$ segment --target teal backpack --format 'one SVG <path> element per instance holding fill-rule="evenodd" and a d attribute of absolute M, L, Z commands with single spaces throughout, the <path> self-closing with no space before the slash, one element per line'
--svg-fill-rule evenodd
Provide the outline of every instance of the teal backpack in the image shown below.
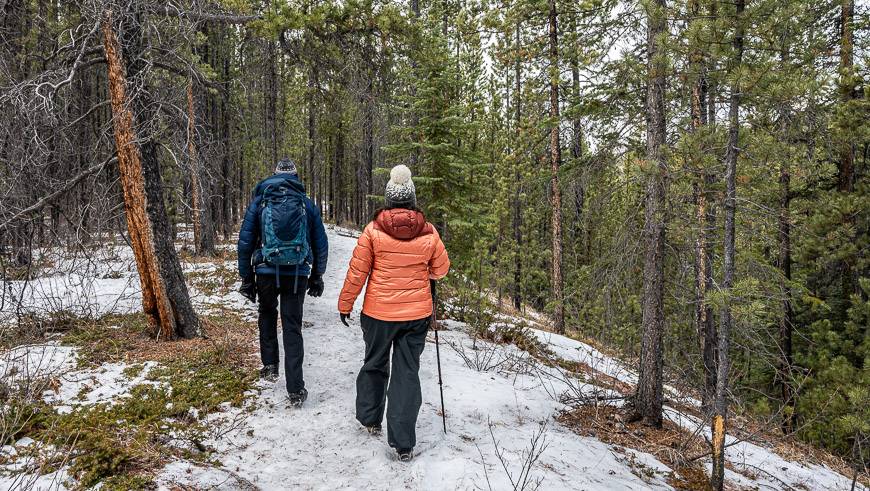
<path fill-rule="evenodd" d="M 306 263 L 311 252 L 308 234 L 306 207 L 304 189 L 298 189 L 302 184 L 285 182 L 268 186 L 263 192 L 260 220 L 263 246 L 262 251 L 264 263 L 276 267 L 276 277 L 279 268 L 289 266 L 297 267 Z"/>

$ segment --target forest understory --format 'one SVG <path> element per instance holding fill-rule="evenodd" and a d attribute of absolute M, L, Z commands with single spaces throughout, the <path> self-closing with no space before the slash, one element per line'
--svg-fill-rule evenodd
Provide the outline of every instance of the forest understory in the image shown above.
<path fill-rule="evenodd" d="M 320 489 L 324 488 L 505 489 L 708 489 L 709 434 L 697 396 L 688 388 L 666 385 L 666 422 L 661 430 L 629 421 L 624 402 L 636 386 L 635 363 L 606 354 L 589 343 L 551 333 L 552 321 L 531 311 L 526 317 L 498 309 L 494 301 L 462 303 L 454 296 L 444 299 L 440 320 L 448 433 L 442 436 L 432 340 L 426 349 L 420 375 L 425 387 L 418 458 L 411 464 L 396 462 L 383 441 L 372 440 L 353 419 L 352 386 L 364 346 L 357 326 L 341 327 L 333 310 L 344 269 L 355 241 L 353 231 L 334 228 L 328 232 L 335 262 L 325 277 L 327 289 L 322 298 L 307 298 L 304 330 L 307 346 L 305 373 L 313 397 L 303 409 L 290 408 L 284 399 L 282 379 L 273 384 L 257 381 L 258 357 L 254 306 L 238 295 L 231 244 L 218 244 L 216 257 L 182 257 L 194 304 L 203 322 L 202 337 L 165 343 L 151 338 L 140 305 L 133 255 L 121 244 L 100 247 L 101 254 L 80 265 L 81 279 L 39 273 L 10 285 L 26 299 L 20 318 L 4 316 L 2 374 L 3 382 L 1 484 L 13 489 L 86 489 L 99 484 L 101 489 Z M 727 448 L 726 489 L 849 489 L 852 469 L 844 460 L 777 433 L 768 422 L 735 415 Z M 41 259 L 62 268 L 63 262 L 81 260 L 76 253 L 56 249 L 41 251 Z M 854 489 L 865 489 L 870 482 L 861 474 Z"/>

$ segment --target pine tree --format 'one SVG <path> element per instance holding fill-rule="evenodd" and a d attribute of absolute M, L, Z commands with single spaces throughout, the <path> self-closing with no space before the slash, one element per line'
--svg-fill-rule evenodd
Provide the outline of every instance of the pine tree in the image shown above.
<path fill-rule="evenodd" d="M 645 218 L 643 230 L 644 248 L 642 341 L 638 386 L 633 401 L 635 413 L 633 418 L 642 419 L 645 424 L 657 427 L 662 425 L 663 385 L 663 351 L 662 340 L 665 330 L 663 304 L 664 281 L 666 175 L 668 170 L 666 152 L 666 126 L 665 103 L 666 74 L 668 63 L 666 49 L 666 22 L 667 8 L 664 0 L 658 0 L 646 5 L 647 23 L 647 62 L 646 131 L 647 137 L 645 166 L 647 174 L 645 205 Z"/>

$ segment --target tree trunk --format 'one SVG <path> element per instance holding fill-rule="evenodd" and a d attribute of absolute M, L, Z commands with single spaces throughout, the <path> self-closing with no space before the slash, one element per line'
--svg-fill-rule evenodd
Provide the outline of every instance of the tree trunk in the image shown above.
<path fill-rule="evenodd" d="M 716 383 L 716 372 L 715 368 L 717 361 L 718 330 L 712 306 L 707 305 L 705 314 L 703 363 L 707 367 L 705 377 L 705 388 L 707 399 L 703 404 L 706 409 L 705 413 L 710 414 L 712 410 L 712 401 L 714 396 Z M 704 175 L 705 189 L 709 192 L 706 207 L 705 250 L 704 256 L 706 277 L 706 286 L 708 290 L 713 284 L 713 250 L 714 246 L 711 232 L 716 229 L 716 209 L 710 196 L 709 191 L 714 187 L 716 180 L 715 174 L 705 168 Z M 712 128 L 715 124 L 716 118 L 716 85 L 712 76 L 708 76 L 714 68 L 709 61 L 705 65 L 704 90 L 706 97 L 701 100 L 706 102 L 706 107 L 702 107 L 702 111 L 706 111 L 707 116 L 701 121 L 706 125 Z M 710 14 L 711 22 L 716 19 L 717 11 L 716 0 L 710 2 Z"/>
<path fill-rule="evenodd" d="M 575 244 L 582 243 L 583 213 L 585 205 L 585 190 L 582 179 L 576 179 L 574 186 L 574 197 L 575 213 L 573 229 L 573 239 Z M 583 153 L 583 136 L 582 123 L 578 111 L 572 122 L 571 157 L 578 168 L 582 177 L 582 168 L 578 165 Z M 579 104 L 580 100 L 580 77 L 579 64 L 577 50 L 579 50 L 579 46 L 575 46 L 575 50 L 571 58 L 572 90 L 575 104 Z M 576 25 L 574 29 L 576 33 Z"/>
<path fill-rule="evenodd" d="M 711 75 L 706 78 L 706 83 L 707 101 L 706 108 L 707 112 L 706 125 L 715 126 L 716 122 L 716 101 L 718 86 L 717 88 L 716 77 L 713 75 L 716 69 L 715 62 L 709 61 L 707 65 L 707 73 Z M 713 39 L 718 39 L 718 32 L 716 27 L 717 23 L 718 9 L 717 0 L 710 0 L 709 5 L 709 21 L 713 28 Z"/>
<path fill-rule="evenodd" d="M 662 341 L 664 329 L 663 295 L 664 285 L 664 263 L 666 212 L 666 184 L 667 164 L 663 148 L 666 143 L 665 93 L 667 62 L 663 37 L 666 33 L 666 0 L 656 0 L 647 7 L 648 27 L 647 31 L 648 69 L 648 83 L 646 103 L 647 134 L 646 163 L 648 174 L 645 201 L 645 219 L 643 231 L 643 240 L 645 245 L 643 279 L 642 320 L 642 338 L 638 384 L 633 403 L 635 412 L 632 419 L 639 419 L 649 426 L 660 427 L 662 422 L 663 387 L 662 362 Z"/>
<path fill-rule="evenodd" d="M 724 207 L 725 216 L 723 276 L 722 290 L 726 299 L 722 313 L 718 344 L 717 376 L 712 423 L 712 455 L 713 465 L 711 479 L 711 486 L 714 490 L 721 491 L 724 485 L 725 453 L 725 443 L 728 403 L 727 393 L 730 364 L 730 341 L 732 325 L 731 305 L 735 266 L 735 222 L 736 200 L 736 169 L 739 152 L 739 111 L 741 92 L 740 79 L 734 79 L 730 92 L 728 138 L 725 161 L 725 179 L 726 193 Z M 735 29 L 733 42 L 734 58 L 730 72 L 735 74 L 742 64 L 744 28 L 743 23 L 743 13 L 745 6 L 745 0 L 736 0 Z"/>
<path fill-rule="evenodd" d="M 308 150 L 305 167 L 305 179 L 309 189 L 309 194 L 312 192 L 315 182 L 313 177 L 315 161 L 316 141 L 316 120 L 315 93 L 317 85 L 317 70 L 315 66 L 311 66 L 308 81 L 308 113 L 307 118 Z"/>
<path fill-rule="evenodd" d="M 854 58 L 854 13 L 855 9 L 854 0 L 841 0 L 841 13 L 840 17 L 841 27 L 840 52 L 840 77 L 839 81 L 840 101 L 843 106 L 847 106 L 855 96 L 855 82 L 853 70 Z M 840 156 L 838 172 L 838 189 L 843 192 L 851 192 L 854 187 L 854 145 L 850 138 L 846 137 L 840 143 Z"/>
<path fill-rule="evenodd" d="M 559 128 L 560 119 L 559 104 L 559 61 L 558 38 L 557 13 L 555 0 L 549 0 L 549 37 L 550 87 L 550 115 L 551 121 L 550 142 L 551 186 L 552 212 L 552 286 L 555 306 L 553 319 L 555 332 L 560 333 L 565 333 L 564 313 L 565 311 L 564 302 L 562 266 L 562 226 L 561 193 L 559 178 L 559 169 L 561 165 L 561 150 Z"/>
<path fill-rule="evenodd" d="M 373 180 L 374 154 L 374 105 L 373 81 L 370 77 L 367 83 L 366 97 L 363 103 L 364 119 L 363 138 L 364 136 L 364 166 L 362 170 L 362 182 L 363 186 L 361 194 L 361 210 L 362 215 L 358 225 L 363 225 L 371 215 L 373 211 L 370 205 L 371 202 L 369 198 L 372 192 Z"/>
<path fill-rule="evenodd" d="M 195 140 L 196 131 L 195 106 L 193 84 L 193 80 L 191 76 L 187 88 L 188 117 L 187 132 L 188 154 L 189 160 L 191 195 L 191 207 L 195 254 L 199 255 L 203 254 L 202 245 L 203 236 L 202 231 L 201 206 L 202 208 L 201 189 L 199 177 L 200 172 Z"/>
<path fill-rule="evenodd" d="M 702 329 L 702 362 L 704 366 L 704 391 L 702 403 L 705 414 L 710 414 L 716 386 L 716 367 L 718 332 L 712 306 L 705 303 L 706 293 L 713 284 L 713 245 L 710 232 L 716 228 L 716 214 L 711 200 L 705 195 L 703 209 L 698 210 L 699 226 L 703 227 L 703 235 L 702 239 L 703 250 L 699 252 L 699 258 L 702 263 L 704 283 L 703 297 L 699 288 L 697 311 L 697 327 Z M 702 193 L 708 194 L 714 183 L 714 177 L 712 173 L 704 172 L 703 180 L 704 186 Z M 701 214 L 703 210 L 703 222 Z M 703 312 L 703 316 L 699 315 Z"/>
<path fill-rule="evenodd" d="M 342 182 L 342 178 L 344 170 L 345 150 L 344 143 L 344 136 L 341 116 L 339 113 L 336 128 L 336 141 L 335 160 L 332 167 L 332 201 L 331 205 L 332 209 L 332 217 L 336 224 L 341 224 L 346 218 L 345 214 L 344 193 L 344 187 Z"/>
<path fill-rule="evenodd" d="M 0 7 L 0 29 L 3 34 L 0 38 L 0 46 L 8 57 L 8 71 L 5 75 L 11 81 L 17 82 L 25 80 L 28 76 L 28 63 L 21 53 L 25 50 L 28 36 L 33 16 L 30 10 L 30 3 L 23 0 L 9 0 Z M 30 225 L 26 220 L 22 220 L 6 233 L 0 233 L 0 250 L 8 243 L 12 248 L 13 266 L 24 266 L 30 264 L 32 260 L 32 251 L 30 245 Z M 0 161 L 5 162 L 9 161 L 13 153 L 10 140 L 0 140 Z M 23 202 L 9 204 L 21 207 L 25 206 Z"/>
<path fill-rule="evenodd" d="M 415 26 L 419 24 L 421 13 L 419 0 L 410 0 L 410 8 L 412 16 L 411 21 Z M 419 172 L 416 167 L 420 158 L 420 152 L 419 147 L 415 145 L 410 152 L 410 163 L 412 171 Z M 411 128 L 414 128 L 414 132 L 417 133 L 419 124 L 419 115 L 415 109 L 411 107 L 410 122 Z M 412 73 L 417 73 L 418 64 L 416 56 L 412 56 L 410 61 Z M 410 90 L 411 99 L 415 100 L 417 96 L 417 83 L 412 83 Z M 414 46 L 413 53 L 417 54 L 420 52 L 419 43 L 413 39 Z M 418 139 L 415 135 L 414 140 Z"/>
<path fill-rule="evenodd" d="M 708 229 L 711 211 L 709 210 L 707 184 L 710 176 L 704 167 L 702 158 L 697 158 L 698 165 L 696 169 L 696 179 L 693 185 L 693 196 L 696 208 L 697 233 L 694 252 L 695 286 L 695 310 L 694 314 L 695 326 L 701 349 L 704 378 L 704 387 L 702 393 L 702 406 L 705 414 L 709 414 L 715 387 L 715 357 L 716 331 L 712 316 L 712 308 L 705 302 L 712 275 L 712 265 Z M 692 133 L 696 135 L 707 122 L 708 116 L 706 105 L 707 91 L 706 69 L 699 45 L 693 47 L 689 55 L 690 73 L 695 79 L 692 86 L 690 106 L 692 129 Z M 689 7 L 693 24 L 701 22 L 699 0 L 691 0 Z M 699 154 L 703 155 L 707 149 L 701 149 Z"/>
<path fill-rule="evenodd" d="M 222 220 L 221 227 L 224 240 L 228 240 L 231 235 L 234 223 L 232 208 L 234 197 L 234 188 L 232 184 L 232 163 L 231 122 L 232 114 L 230 110 L 230 57 L 225 47 L 222 51 L 222 80 L 220 111 L 221 119 L 221 166 Z"/>
<path fill-rule="evenodd" d="M 229 240 L 235 220 L 235 215 L 232 210 L 235 191 L 232 185 L 233 170 L 231 122 L 232 114 L 230 110 L 230 57 L 225 53 L 223 59 L 223 86 L 221 90 L 221 190 L 223 196 L 223 205 L 221 229 L 224 240 Z"/>
<path fill-rule="evenodd" d="M 522 204 L 520 200 L 522 184 L 519 148 L 515 148 L 515 153 L 512 165 L 514 169 L 514 193 L 512 201 L 512 227 L 516 253 L 514 260 L 512 295 L 514 308 L 519 312 L 522 308 L 522 266 L 523 258 L 521 254 L 523 241 L 522 228 Z M 521 106 L 522 94 L 521 90 L 522 70 L 520 54 L 521 26 L 518 21 L 515 32 L 515 47 L 516 51 L 515 68 L 515 94 L 514 98 L 515 112 L 515 145 L 519 146 L 521 135 Z"/>
<path fill-rule="evenodd" d="M 266 52 L 267 56 L 266 65 L 266 89 L 265 134 L 265 138 L 268 143 L 267 153 L 271 158 L 267 165 L 274 167 L 279 158 L 278 151 L 277 113 L 278 84 L 277 75 L 277 52 L 274 41 L 270 40 L 266 40 Z"/>
<path fill-rule="evenodd" d="M 79 149 L 92 148 L 94 137 L 90 130 L 92 117 L 88 116 L 88 112 L 97 102 L 93 96 L 92 85 L 94 78 L 92 74 L 82 74 L 75 82 L 75 99 L 78 104 L 76 118 L 85 118 L 78 126 L 76 133 L 76 144 Z M 82 232 L 82 240 L 86 244 L 91 242 L 93 221 L 91 215 L 93 204 L 91 197 L 95 195 L 93 187 L 88 184 L 88 180 L 84 180 L 78 188 L 75 199 L 77 221 L 76 228 Z M 82 171 L 88 167 L 90 154 L 79 150 L 77 162 L 78 172 Z"/>
<path fill-rule="evenodd" d="M 127 75 L 138 81 L 143 74 L 144 64 L 138 56 L 141 52 L 141 29 L 138 23 L 140 12 L 124 16 L 132 23 L 125 27 L 125 47 L 128 51 L 123 52 L 112 23 L 112 12 L 108 10 L 103 13 L 102 24 L 113 118 L 114 133 L 128 229 L 140 278 L 143 300 L 143 310 L 157 339 L 170 339 L 176 336 L 192 337 L 198 333 L 199 321 L 193 310 L 171 237 L 162 195 L 162 183 L 154 143 L 137 133 L 137 116 L 148 122 L 152 104 L 144 99 L 148 91 L 141 91 L 133 102 L 128 97 Z M 129 60 L 129 73 L 124 61 Z"/>
<path fill-rule="evenodd" d="M 791 284 L 792 275 L 791 270 L 790 201 L 790 173 L 788 160 L 784 159 L 780 166 L 779 259 L 781 272 L 782 310 L 779 325 L 780 358 L 778 367 L 782 401 L 784 408 L 784 416 L 781 428 L 786 435 L 794 432 L 795 412 L 795 398 L 792 386 L 792 333 L 793 329 L 792 320 L 793 316 Z"/>
<path fill-rule="evenodd" d="M 210 188 L 207 181 L 203 182 L 204 169 L 199 156 L 197 141 L 196 93 L 192 76 L 187 87 L 188 117 L 187 134 L 191 192 L 191 219 L 194 235 L 194 246 L 196 255 L 213 255 L 215 251 L 215 233 L 213 219 L 214 215 L 208 193 L 203 192 Z"/>
<path fill-rule="evenodd" d="M 850 114 L 854 109 L 850 107 L 852 101 L 856 96 L 857 83 L 854 67 L 854 15 L 855 7 L 854 0 L 841 0 L 840 25 L 841 23 L 839 82 L 840 101 L 841 111 Z M 854 129 L 847 127 L 840 127 L 838 175 L 838 190 L 842 193 L 850 193 L 854 191 L 855 173 L 854 162 L 855 158 Z M 851 295 L 860 291 L 855 273 L 857 258 L 853 252 L 838 261 L 841 275 L 841 304 L 844 311 L 850 303 Z M 855 228 L 855 216 L 850 216 L 846 218 L 849 228 Z M 845 317 L 846 313 L 841 310 L 840 316 Z"/>
<path fill-rule="evenodd" d="M 779 247 L 779 265 L 781 272 L 782 311 L 779 322 L 779 348 L 778 379 L 780 386 L 783 411 L 782 431 L 786 434 L 793 433 L 795 420 L 795 400 L 792 383 L 792 320 L 793 316 L 791 282 L 792 277 L 790 199 L 791 201 L 790 180 L 790 154 L 786 154 L 780 164 L 779 182 L 780 186 L 780 199 L 778 237 Z M 790 109 L 784 100 L 779 113 L 781 141 L 790 145 L 791 141 Z M 784 43 L 781 54 L 782 72 L 787 74 L 789 53 L 788 48 Z"/>

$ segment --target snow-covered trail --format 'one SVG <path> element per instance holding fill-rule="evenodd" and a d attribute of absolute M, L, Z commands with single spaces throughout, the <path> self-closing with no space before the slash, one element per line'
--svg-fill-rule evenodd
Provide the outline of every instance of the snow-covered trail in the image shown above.
<path fill-rule="evenodd" d="M 283 379 L 263 387 L 257 409 L 246 418 L 246 424 L 214 443 L 223 469 L 207 469 L 180 462 L 169 465 L 161 476 L 162 484 L 185 483 L 237 490 L 241 477 L 260 489 L 507 489 L 514 488 L 495 453 L 489 422 L 514 479 L 518 479 L 523 463 L 522 452 L 530 450 L 532 437 L 543 420 L 548 422 L 545 451 L 531 473 L 533 479 L 543 479 L 542 489 L 667 489 L 662 472 L 646 482 L 632 473 L 628 458 L 597 439 L 581 437 L 551 420 L 560 405 L 544 390 L 539 379 L 524 375 L 508 377 L 491 372 L 478 372 L 466 367 L 459 356 L 444 344 L 441 349 L 448 434 L 442 434 L 434 344 L 428 343 L 421 362 L 423 404 L 418 421 L 416 457 L 411 463 L 399 463 L 386 442 L 386 436 L 372 437 L 364 431 L 354 417 L 355 377 L 362 363 L 364 347 L 358 320 L 361 298 L 355 309 L 350 329 L 340 324 L 336 309 L 337 299 L 355 240 L 329 231 L 330 257 L 328 270 L 324 278 L 326 289 L 322 298 L 305 298 L 305 379 L 310 397 L 301 409 L 287 408 Z M 640 475 L 646 466 L 666 473 L 668 469 L 648 454 L 635 453 L 634 465 Z M 466 336 L 459 332 L 444 332 L 443 338 L 458 340 Z M 228 477 L 227 470 L 239 477 Z"/>

